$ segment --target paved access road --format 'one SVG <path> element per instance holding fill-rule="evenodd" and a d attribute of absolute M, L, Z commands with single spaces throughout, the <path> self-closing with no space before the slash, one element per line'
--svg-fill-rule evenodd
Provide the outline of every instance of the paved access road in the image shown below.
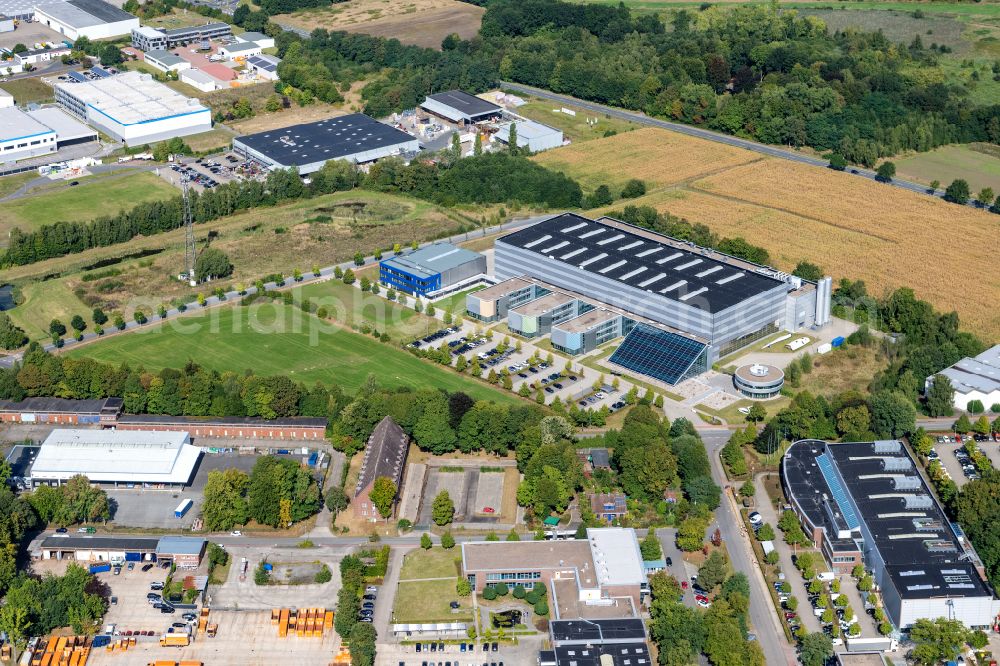
<path fill-rule="evenodd" d="M 696 127 L 650 117 L 644 114 L 582 100 L 526 85 L 502 81 L 498 83 L 502 89 L 530 95 L 636 123 L 641 125 L 660 128 L 719 143 L 742 148 L 773 157 L 824 168 L 828 168 L 828 161 L 808 155 L 798 153 L 778 147 L 760 143 Z M 928 187 L 907 181 L 894 179 L 888 185 L 922 194 L 930 194 Z M 875 181 L 877 176 L 874 171 L 860 167 L 850 167 L 847 173 Z M 943 190 L 936 190 L 934 196 L 943 196 Z"/>

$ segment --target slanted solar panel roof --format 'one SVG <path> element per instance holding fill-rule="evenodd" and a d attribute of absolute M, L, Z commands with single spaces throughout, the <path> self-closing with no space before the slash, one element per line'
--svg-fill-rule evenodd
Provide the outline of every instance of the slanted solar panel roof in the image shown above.
<path fill-rule="evenodd" d="M 567 212 L 502 237 L 498 242 L 528 250 L 603 277 L 711 312 L 719 312 L 761 293 L 774 289 L 784 283 L 780 279 L 740 265 L 724 255 L 663 236 L 661 241 L 650 232 L 633 233 L 626 225 L 620 228 L 599 220 L 592 220 Z"/>
<path fill-rule="evenodd" d="M 629 334 L 610 358 L 610 362 L 641 374 L 653 377 L 672 385 L 680 381 L 706 348 L 705 344 L 677 334 L 655 328 L 645 324 L 638 324 Z"/>

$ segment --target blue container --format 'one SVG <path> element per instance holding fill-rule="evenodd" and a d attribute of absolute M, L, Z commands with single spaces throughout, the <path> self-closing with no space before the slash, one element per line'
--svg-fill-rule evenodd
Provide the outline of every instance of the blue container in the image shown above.
<path fill-rule="evenodd" d="M 842 346 L 846 339 L 842 336 L 839 336 L 834 338 L 831 342 L 831 346 L 836 348 Z"/>
<path fill-rule="evenodd" d="M 97 648 L 106 646 L 110 643 L 111 637 L 107 635 L 98 635 L 93 637 L 92 644 L 92 648 Z"/>
<path fill-rule="evenodd" d="M 89 570 L 91 574 L 103 572 L 107 572 L 111 570 L 111 565 L 106 563 L 104 564 L 98 564 L 90 565 Z"/>
<path fill-rule="evenodd" d="M 288 449 L 278 449 L 275 454 L 282 455 L 288 455 L 292 452 Z"/>
<path fill-rule="evenodd" d="M 273 565 L 270 563 L 265 563 L 264 562 L 263 567 L 264 570 L 269 572 L 273 570 Z"/>
<path fill-rule="evenodd" d="M 313 451 L 310 455 L 308 459 L 308 466 L 316 466 L 318 459 L 318 452 Z"/>
<path fill-rule="evenodd" d="M 139 562 L 143 559 L 141 553 L 135 552 L 126 552 L 125 557 L 126 562 Z"/>

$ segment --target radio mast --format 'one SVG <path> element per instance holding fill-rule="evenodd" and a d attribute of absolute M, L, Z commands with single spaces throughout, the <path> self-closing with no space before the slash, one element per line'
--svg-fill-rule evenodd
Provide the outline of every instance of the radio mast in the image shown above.
<path fill-rule="evenodd" d="M 195 286 L 195 265 L 196 251 L 193 224 L 193 219 L 187 178 L 182 178 L 182 185 L 183 215 L 183 224 L 185 231 L 185 274 L 188 281 L 191 286 Z"/>

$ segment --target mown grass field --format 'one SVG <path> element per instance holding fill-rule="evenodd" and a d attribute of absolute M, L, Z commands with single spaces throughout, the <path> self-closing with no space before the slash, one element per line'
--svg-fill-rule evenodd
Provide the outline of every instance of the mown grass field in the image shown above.
<path fill-rule="evenodd" d="M 974 195 L 985 187 L 991 187 L 995 192 L 1000 193 L 1000 148 L 983 144 L 972 144 L 967 146 L 957 145 L 947 146 L 928 152 L 915 154 L 895 161 L 899 177 L 926 184 L 934 180 L 940 181 L 942 188 L 956 178 L 966 179 Z"/>
<path fill-rule="evenodd" d="M 11 81 L 4 82 L 1 87 L 12 95 L 18 105 L 24 105 L 33 102 L 42 102 L 49 101 L 54 99 L 54 89 L 37 78 L 24 78 Z"/>
<path fill-rule="evenodd" d="M 420 549 L 411 551 L 405 556 L 400 574 L 400 581 L 434 578 L 456 577 L 459 573 L 455 560 L 461 558 L 461 553 L 455 549 L 447 550 L 440 548 L 433 548 L 429 550 Z"/>
<path fill-rule="evenodd" d="M 159 200 L 178 195 L 178 190 L 162 179 L 151 173 L 143 172 L 126 175 L 103 177 L 81 182 L 78 186 L 72 187 L 67 183 L 55 191 L 31 195 L 3 203 L 3 213 L 0 217 L 0 236 L 6 238 L 10 229 L 18 227 L 25 231 L 60 221 L 86 221 L 105 215 L 112 215 L 141 202 Z"/>
<path fill-rule="evenodd" d="M 123 362 L 156 370 L 165 367 L 182 367 L 189 359 L 211 370 L 241 372 L 249 368 L 259 375 L 286 374 L 295 380 L 310 384 L 319 381 L 340 386 L 349 392 L 358 389 L 369 374 L 374 374 L 382 385 L 441 388 L 450 391 L 464 391 L 475 398 L 507 402 L 519 400 L 514 395 L 421 360 L 394 346 L 320 320 L 294 307 L 275 302 L 256 304 L 250 307 L 226 306 L 152 325 L 146 330 L 108 338 L 69 352 L 71 356 L 91 358 L 116 365 Z"/>
<path fill-rule="evenodd" d="M 993 268 L 1000 221 L 998 216 L 828 170 L 762 156 L 740 149 L 726 147 L 656 129 L 643 130 L 553 150 L 534 158 L 549 165 L 559 164 L 566 173 L 587 183 L 618 183 L 633 176 L 644 179 L 650 189 L 646 196 L 591 212 L 597 214 L 629 204 L 646 205 L 707 225 L 720 236 L 740 236 L 768 250 L 775 265 L 790 271 L 800 259 L 818 263 L 831 276 L 865 280 L 871 293 L 878 296 L 905 285 L 943 311 L 958 310 L 965 326 L 990 340 L 1000 336 L 1000 318 L 994 304 L 1000 300 L 1000 278 Z"/>
<path fill-rule="evenodd" d="M 49 279 L 49 281 L 29 283 L 22 287 L 24 303 L 6 312 L 15 324 L 21 327 L 32 340 L 48 341 L 50 336 L 48 330 L 51 319 L 60 319 L 69 329 L 69 322 L 73 315 L 78 314 L 90 321 L 90 310 L 84 306 L 63 281 Z"/>

